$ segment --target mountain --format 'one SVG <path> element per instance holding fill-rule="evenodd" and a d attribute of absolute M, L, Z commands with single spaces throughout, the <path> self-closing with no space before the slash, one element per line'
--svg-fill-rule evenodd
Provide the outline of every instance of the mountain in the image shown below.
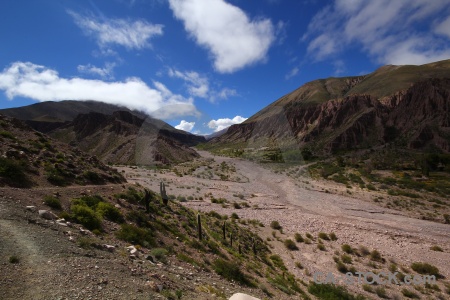
<path fill-rule="evenodd" d="M 74 184 L 84 185 L 89 184 L 121 183 L 126 181 L 118 172 L 102 163 L 94 156 L 86 154 L 78 149 L 61 142 L 53 140 L 47 136 L 34 130 L 23 122 L 17 119 L 0 115 L 0 186 L 26 187 L 51 185 L 64 186 Z"/>
<path fill-rule="evenodd" d="M 226 133 L 207 142 L 210 148 L 270 148 L 291 149 L 308 148 L 319 154 L 324 154 L 355 149 L 363 149 L 390 144 L 413 149 L 428 150 L 433 149 L 445 152 L 450 152 L 450 59 L 420 66 L 385 66 L 368 75 L 352 77 L 322 79 L 310 82 L 282 97 L 257 113 L 241 124 L 232 125 Z"/>
<path fill-rule="evenodd" d="M 127 111 L 117 111 L 109 115 L 96 112 L 92 112 L 85 114 L 80 114 L 71 122 L 49 132 L 49 135 L 72 145 L 76 145 L 82 149 L 97 156 L 106 163 L 151 165 L 157 163 L 167 164 L 191 160 L 199 155 L 189 147 L 199 141 L 203 141 L 204 139 L 176 129 L 161 121 L 151 118 L 142 119 Z"/>
<path fill-rule="evenodd" d="M 167 164 L 186 161 L 197 157 L 196 151 L 188 148 L 202 142 L 206 141 L 204 137 L 194 135 L 174 128 L 165 122 L 148 116 L 144 113 L 113 105 L 94 101 L 61 101 L 59 102 L 43 102 L 23 107 L 0 110 L 0 113 L 23 120 L 34 129 L 47 134 L 62 141 L 76 145 L 81 149 L 99 157 L 103 162 L 118 164 Z"/>

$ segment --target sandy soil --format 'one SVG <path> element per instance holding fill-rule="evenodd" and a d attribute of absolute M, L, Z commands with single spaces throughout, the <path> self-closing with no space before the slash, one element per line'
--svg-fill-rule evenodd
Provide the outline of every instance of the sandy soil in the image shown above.
<path fill-rule="evenodd" d="M 377 206 L 369 201 L 370 197 L 357 198 L 314 190 L 324 186 L 324 182 L 314 182 L 310 177 L 303 180 L 295 180 L 285 175 L 276 173 L 255 163 L 239 159 L 215 156 L 203 151 L 199 151 L 203 158 L 213 158 L 216 164 L 223 162 L 235 166 L 237 175 L 247 178 L 249 182 L 239 182 L 205 179 L 187 175 L 179 177 L 172 172 L 122 167 L 118 169 L 125 173 L 128 180 L 151 188 L 158 192 L 161 179 L 168 184 L 168 194 L 197 197 L 203 196 L 203 200 L 188 201 L 183 204 L 189 207 L 204 211 L 213 211 L 229 215 L 236 212 L 241 219 L 256 219 L 263 223 L 265 227 L 257 229 L 262 235 L 271 240 L 272 250 L 283 257 L 289 269 L 306 282 L 312 280 L 311 276 L 315 271 L 332 272 L 337 276 L 343 276 L 337 271 L 333 256 L 342 254 L 341 245 L 348 244 L 355 248 L 364 246 L 371 250 L 377 249 L 386 261 L 385 263 L 371 263 L 369 258 L 354 256 L 352 265 L 361 272 L 386 270 L 391 263 L 395 263 L 404 272 L 412 272 L 410 266 L 412 262 L 426 262 L 438 267 L 443 278 L 437 281 L 443 295 L 446 289 L 445 285 L 450 277 L 450 225 L 410 218 L 401 212 Z M 317 250 L 317 238 L 310 244 L 298 244 L 299 251 L 288 251 L 283 245 L 282 240 L 293 237 L 296 232 L 303 234 L 309 233 L 316 237 L 319 232 L 335 232 L 338 241 L 323 241 L 327 251 Z M 212 203 L 205 195 L 210 193 L 216 198 L 224 197 L 231 202 L 246 202 L 251 206 L 247 208 L 235 209 L 232 204 L 227 207 Z M 405 286 L 385 285 L 388 296 L 403 298 L 399 291 Z M 283 227 L 283 233 L 277 232 L 277 239 L 273 237 L 270 223 L 276 219 Z M 427 294 L 432 299 L 439 296 L 440 292 L 428 291 L 419 286 L 413 292 Z M 374 294 L 363 291 L 360 284 L 347 287 L 351 290 L 364 294 L 368 297 L 374 297 Z M 443 252 L 433 251 L 429 248 L 435 244 L 442 248 Z M 304 268 L 300 269 L 295 266 L 295 262 L 301 262 Z M 237 198 L 237 194 L 244 194 L 244 200 Z"/>

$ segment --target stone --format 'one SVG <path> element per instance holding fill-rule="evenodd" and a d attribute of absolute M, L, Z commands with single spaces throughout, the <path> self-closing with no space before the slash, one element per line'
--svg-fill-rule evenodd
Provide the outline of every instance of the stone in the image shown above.
<path fill-rule="evenodd" d="M 252 296 L 242 293 L 237 293 L 233 295 L 228 299 L 231 300 L 261 300 L 258 298 L 256 298 Z"/>
<path fill-rule="evenodd" d="M 39 216 L 45 219 L 49 220 L 53 220 L 57 219 L 57 216 L 50 211 L 46 210 L 39 210 Z"/>
<path fill-rule="evenodd" d="M 114 252 L 115 250 L 115 246 L 111 245 L 105 244 L 104 243 L 103 248 L 110 252 Z"/>
<path fill-rule="evenodd" d="M 34 206 L 26 206 L 26 210 L 31 211 L 35 211 L 36 209 L 36 207 Z"/>

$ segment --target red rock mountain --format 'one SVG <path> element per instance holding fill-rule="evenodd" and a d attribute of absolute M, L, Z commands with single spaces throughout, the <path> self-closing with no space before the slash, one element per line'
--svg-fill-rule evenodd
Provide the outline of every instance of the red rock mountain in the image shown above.
<path fill-rule="evenodd" d="M 241 124 L 231 126 L 226 133 L 209 141 L 209 146 L 214 147 L 255 148 L 272 146 L 294 148 L 312 148 L 314 152 L 323 154 L 356 149 L 363 149 L 388 144 L 420 150 L 435 149 L 445 152 L 450 152 L 450 60 L 419 66 L 385 66 L 366 76 L 317 80 L 306 84 L 291 93 L 284 96 L 259 112 Z"/>

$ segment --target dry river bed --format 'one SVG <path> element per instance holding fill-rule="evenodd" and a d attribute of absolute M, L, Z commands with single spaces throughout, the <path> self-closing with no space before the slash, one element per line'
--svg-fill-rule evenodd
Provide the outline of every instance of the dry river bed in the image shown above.
<path fill-rule="evenodd" d="M 342 254 L 341 245 L 348 244 L 355 248 L 364 246 L 371 250 L 377 249 L 387 262 L 378 265 L 378 269 L 386 269 L 391 263 L 410 271 L 411 262 L 425 262 L 438 267 L 443 278 L 438 282 L 444 295 L 445 287 L 443 283 L 449 283 L 450 273 L 450 225 L 407 217 L 402 212 L 380 207 L 369 201 L 342 195 L 331 194 L 305 187 L 297 181 L 285 175 L 276 173 L 255 163 L 239 159 L 215 156 L 203 151 L 199 151 L 203 158 L 214 158 L 215 163 L 225 162 L 235 166 L 237 174 L 249 180 L 245 183 L 220 180 L 203 179 L 192 175 L 177 176 L 174 172 L 125 167 L 118 167 L 119 171 L 124 172 L 129 182 L 135 182 L 159 192 L 159 183 L 162 179 L 167 185 L 167 194 L 198 198 L 202 195 L 203 199 L 183 202 L 188 207 L 202 211 L 215 211 L 221 214 L 237 213 L 241 219 L 257 219 L 266 226 L 257 229 L 263 237 L 271 239 L 272 251 L 282 256 L 290 270 L 296 275 L 307 282 L 312 280 L 311 274 L 318 271 L 325 272 L 332 272 L 338 276 L 342 275 L 337 271 L 333 256 Z M 316 237 L 319 232 L 335 233 L 339 240 L 325 243 L 326 251 L 317 250 L 317 240 L 310 245 L 298 244 L 299 251 L 288 251 L 281 241 L 293 237 L 296 232 L 303 234 L 309 233 Z M 220 204 L 213 203 L 204 195 L 210 193 L 216 198 L 226 198 L 230 203 L 246 201 L 250 206 L 236 209 L 231 205 L 224 207 Z M 354 256 L 353 266 L 359 271 L 367 271 L 373 269 L 368 259 Z M 277 232 L 278 241 L 272 237 L 273 231 L 270 227 L 270 223 L 276 220 L 283 226 L 283 233 Z M 386 286 L 388 294 L 397 295 L 402 288 L 397 286 Z M 362 291 L 361 284 L 347 288 L 373 297 L 373 294 Z M 443 252 L 433 251 L 429 248 L 435 245 L 441 247 Z M 294 262 L 301 262 L 304 268 L 297 268 Z M 243 194 L 244 200 L 237 198 L 237 194 Z M 440 293 L 430 294 L 431 299 Z M 313 181 L 310 177 L 305 179 Z"/>

